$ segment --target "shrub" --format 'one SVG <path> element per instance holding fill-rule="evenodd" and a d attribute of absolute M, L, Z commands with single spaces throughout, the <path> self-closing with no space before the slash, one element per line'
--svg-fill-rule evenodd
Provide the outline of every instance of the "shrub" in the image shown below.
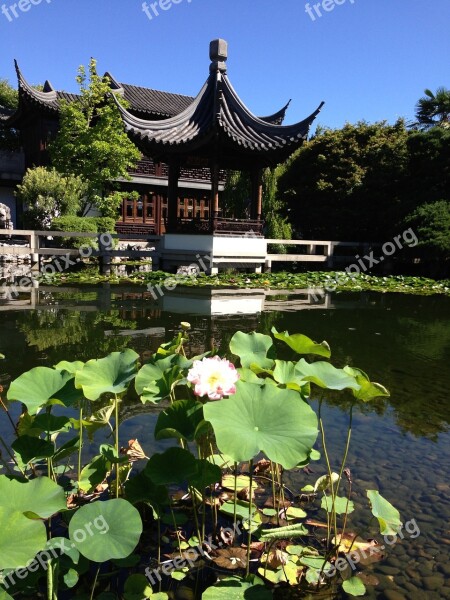
<path fill-rule="evenodd" d="M 52 219 L 51 228 L 56 231 L 76 232 L 97 233 L 98 231 L 98 225 L 96 222 L 97 218 L 93 217 L 85 217 L 68 216 L 64 217 L 59 217 Z M 85 238 L 63 237 L 58 239 L 63 247 L 70 248 L 78 248 L 83 245 L 86 245 L 97 248 L 97 242 L 95 238 Z"/>

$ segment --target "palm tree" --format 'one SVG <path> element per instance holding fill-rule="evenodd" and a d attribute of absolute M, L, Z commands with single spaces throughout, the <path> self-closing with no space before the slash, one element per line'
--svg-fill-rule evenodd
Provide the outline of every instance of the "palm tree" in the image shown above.
<path fill-rule="evenodd" d="M 417 125 L 425 130 L 435 126 L 450 128 L 450 90 L 440 86 L 434 93 L 428 89 L 424 90 L 425 96 L 420 98 L 416 106 L 416 111 Z"/>

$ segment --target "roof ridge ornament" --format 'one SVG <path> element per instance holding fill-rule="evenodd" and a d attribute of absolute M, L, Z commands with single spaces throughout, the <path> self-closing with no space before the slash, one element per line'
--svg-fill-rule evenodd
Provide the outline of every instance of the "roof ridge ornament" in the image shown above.
<path fill-rule="evenodd" d="M 210 42 L 210 57 L 211 61 L 210 70 L 211 72 L 218 71 L 225 73 L 227 72 L 227 68 L 226 63 L 228 56 L 228 43 L 224 40 L 219 38 Z"/>

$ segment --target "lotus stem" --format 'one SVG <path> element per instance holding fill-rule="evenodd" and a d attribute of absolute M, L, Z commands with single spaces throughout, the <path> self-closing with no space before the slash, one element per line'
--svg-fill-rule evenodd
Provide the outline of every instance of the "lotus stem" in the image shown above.
<path fill-rule="evenodd" d="M 117 459 L 118 459 L 120 450 L 119 447 L 119 404 L 117 394 L 115 394 L 115 446 Z M 120 469 L 118 461 L 116 464 L 116 498 L 119 498 L 120 484 Z"/>
<path fill-rule="evenodd" d="M 252 495 L 253 473 L 253 458 L 249 463 L 249 475 L 250 479 L 249 494 L 249 529 L 247 549 L 247 554 L 246 575 L 248 578 L 250 571 L 250 560 L 251 548 L 252 526 Z"/>
<path fill-rule="evenodd" d="M 78 461 L 78 483 L 80 482 L 81 478 L 82 453 L 83 437 L 83 408 L 82 401 L 80 400 L 79 423 L 79 438 Z"/>

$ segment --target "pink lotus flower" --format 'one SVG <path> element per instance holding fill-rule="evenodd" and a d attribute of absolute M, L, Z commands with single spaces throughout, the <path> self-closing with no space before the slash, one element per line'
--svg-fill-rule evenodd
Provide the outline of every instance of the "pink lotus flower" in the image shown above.
<path fill-rule="evenodd" d="M 235 384 L 239 377 L 234 365 L 226 359 L 222 359 L 217 356 L 194 361 L 192 368 L 189 370 L 187 380 L 195 385 L 194 391 L 197 396 L 203 396 L 207 395 L 211 400 L 217 400 L 226 395 L 236 394 L 236 388 Z"/>

